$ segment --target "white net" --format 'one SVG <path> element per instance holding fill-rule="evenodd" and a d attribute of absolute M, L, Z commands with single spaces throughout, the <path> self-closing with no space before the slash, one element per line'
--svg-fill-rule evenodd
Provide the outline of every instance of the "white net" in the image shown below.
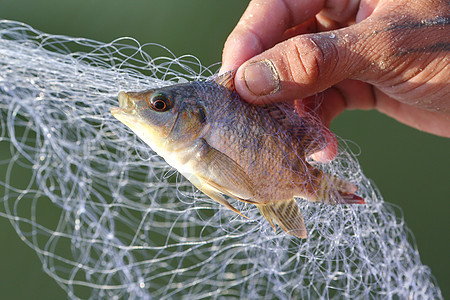
<path fill-rule="evenodd" d="M 117 105 L 117 95 L 120 90 L 138 90 L 165 85 L 182 80 L 204 79 L 214 73 L 190 56 L 176 58 L 166 49 L 157 45 L 141 45 L 131 38 L 121 39 L 106 44 L 86 39 L 43 34 L 21 23 L 2 20 L 0 24 L 0 144 L 9 144 L 12 159 L 0 163 L 6 177 L 0 179 L 1 203 L 0 216 L 8 219 L 24 242 L 36 251 L 46 272 L 65 290 L 70 298 L 113 299 L 197 299 L 224 298 L 271 299 L 360 298 L 441 299 L 442 295 L 428 267 L 423 265 L 406 226 L 395 207 L 385 203 L 376 188 L 362 173 L 358 163 L 351 153 L 343 149 L 335 161 L 321 167 L 327 171 L 355 183 L 367 204 L 355 206 L 329 206 L 298 200 L 309 234 L 308 240 L 301 240 L 273 230 L 252 205 L 233 203 L 251 219 L 245 219 L 215 203 L 199 192 L 110 114 L 109 108 Z"/>

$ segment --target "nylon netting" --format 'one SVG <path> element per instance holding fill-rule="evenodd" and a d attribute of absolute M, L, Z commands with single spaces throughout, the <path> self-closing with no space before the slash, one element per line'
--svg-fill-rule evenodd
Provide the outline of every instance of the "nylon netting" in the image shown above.
<path fill-rule="evenodd" d="M 327 171 L 357 184 L 366 205 L 344 206 L 329 206 L 298 200 L 309 234 L 308 239 L 302 240 L 273 230 L 252 205 L 233 203 L 251 219 L 244 219 L 204 196 L 110 114 L 109 107 L 117 105 L 117 95 L 120 90 L 139 90 L 187 80 L 203 80 L 215 73 L 191 56 L 176 57 L 162 46 L 152 44 L 140 45 L 135 39 L 123 38 L 107 44 L 88 39 L 44 34 L 22 23 L 3 20 L 0 24 L 0 147 L 10 150 L 10 158 L 1 162 L 1 216 L 8 219 L 24 242 L 36 252 L 46 273 L 64 289 L 70 298 L 113 299 L 194 299 L 227 298 L 266 299 L 365 298 L 435 299 L 443 297 L 429 268 L 422 264 L 411 235 L 396 207 L 386 203 L 372 182 L 364 176 L 357 161 L 351 152 L 342 147 L 336 161 L 319 166 Z"/>

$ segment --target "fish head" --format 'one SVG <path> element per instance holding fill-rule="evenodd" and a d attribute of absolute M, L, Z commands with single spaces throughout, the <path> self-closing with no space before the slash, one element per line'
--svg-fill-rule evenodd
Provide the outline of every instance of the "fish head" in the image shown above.
<path fill-rule="evenodd" d="M 156 89 L 152 89 L 139 92 L 127 92 L 121 91 L 119 94 L 119 107 L 114 107 L 110 109 L 113 116 L 127 126 L 154 150 L 158 153 L 169 150 L 173 151 L 184 147 L 197 137 L 202 128 L 204 116 L 204 110 L 201 109 L 198 102 L 193 95 L 189 84 L 182 84 Z"/>

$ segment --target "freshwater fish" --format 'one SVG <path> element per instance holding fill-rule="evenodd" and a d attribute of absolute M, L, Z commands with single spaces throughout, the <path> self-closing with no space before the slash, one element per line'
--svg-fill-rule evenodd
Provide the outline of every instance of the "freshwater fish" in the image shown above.
<path fill-rule="evenodd" d="M 251 105 L 240 98 L 234 89 L 233 71 L 206 81 L 196 81 L 136 92 L 119 92 L 119 107 L 111 107 L 111 112 L 115 118 L 125 124 L 169 164 L 176 169 L 201 191 L 212 199 L 238 214 L 248 218 L 234 207 L 225 196 L 255 205 L 274 229 L 276 223 L 287 233 L 300 238 L 307 238 L 307 232 L 301 212 L 294 198 L 299 197 L 315 202 L 334 204 L 364 204 L 364 199 L 354 194 L 357 188 L 354 184 L 326 173 L 308 163 L 306 158 L 324 147 L 326 142 L 321 130 L 311 118 L 298 116 L 293 107 L 287 104 Z"/>

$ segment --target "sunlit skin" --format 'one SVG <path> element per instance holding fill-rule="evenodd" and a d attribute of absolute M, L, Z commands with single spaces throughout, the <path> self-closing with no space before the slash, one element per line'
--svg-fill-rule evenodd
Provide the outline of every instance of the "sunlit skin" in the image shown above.
<path fill-rule="evenodd" d="M 238 68 L 235 81 L 236 90 L 245 101 L 258 104 L 302 99 L 300 105 L 306 110 L 318 111 L 324 126 L 328 128 L 332 120 L 346 109 L 375 109 L 403 123 L 423 131 L 450 138 L 450 69 L 449 65 L 450 35 L 450 2 L 443 0 L 410 1 L 406 0 L 391 1 L 387 0 L 253 0 L 228 38 L 224 46 L 222 72 Z M 328 161 L 336 155 L 337 143 L 334 137 L 325 131 L 330 141 L 326 148 L 313 156 L 317 161 Z M 259 62 L 268 60 L 278 79 L 261 71 Z"/>

